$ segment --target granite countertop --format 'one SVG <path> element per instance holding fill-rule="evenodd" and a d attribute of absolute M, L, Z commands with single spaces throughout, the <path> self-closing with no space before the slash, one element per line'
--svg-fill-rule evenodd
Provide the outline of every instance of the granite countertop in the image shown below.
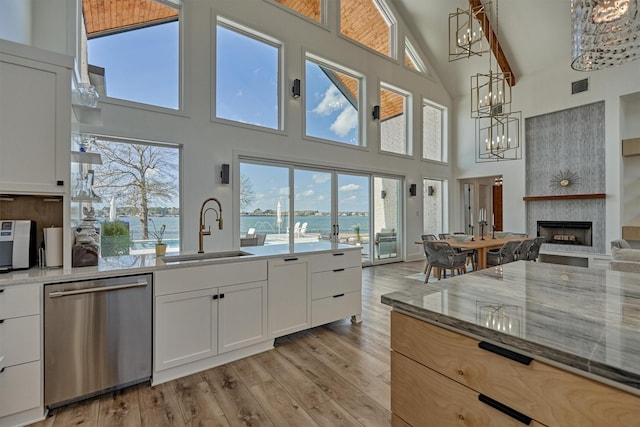
<path fill-rule="evenodd" d="M 0 274 L 0 288 L 6 286 L 33 283 L 55 283 L 69 281 L 83 280 L 148 273 L 164 269 L 186 268 L 204 265 L 242 262 L 251 260 L 276 258 L 286 255 L 295 255 L 314 254 L 339 250 L 360 250 L 361 248 L 357 246 L 334 244 L 328 241 L 321 241 L 317 242 L 296 243 L 291 251 L 289 245 L 270 245 L 240 248 L 243 252 L 247 252 L 251 255 L 239 257 L 218 258 L 183 262 L 172 262 L 168 265 L 161 259 L 152 254 L 142 255 L 126 255 L 100 258 L 98 266 L 71 268 L 59 268 L 51 269 L 35 267 L 27 270 L 18 270 L 7 273 Z M 171 252 L 168 256 L 179 254 Z M 189 254 L 181 251 L 180 255 Z"/>
<path fill-rule="evenodd" d="M 499 267 L 491 268 L 381 296 L 383 303 L 418 318 L 477 338 L 495 343 L 532 357 L 640 395 L 640 274 L 523 261 L 519 261 Z"/>

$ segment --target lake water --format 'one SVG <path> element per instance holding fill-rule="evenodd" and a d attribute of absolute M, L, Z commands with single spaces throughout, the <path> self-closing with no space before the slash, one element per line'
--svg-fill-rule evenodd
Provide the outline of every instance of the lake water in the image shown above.
<path fill-rule="evenodd" d="M 257 233 L 276 234 L 283 234 L 287 232 L 287 218 L 283 218 L 279 228 L 276 216 L 240 216 L 240 235 L 245 235 L 249 228 L 254 228 Z M 164 224 L 167 224 L 163 240 L 171 250 L 180 247 L 179 237 L 180 217 L 150 217 L 158 229 Z M 149 240 L 143 241 L 140 217 L 118 217 L 119 220 L 128 223 L 134 250 L 147 249 L 153 249 L 155 241 L 151 235 Z M 307 223 L 307 233 L 326 234 L 331 234 L 331 216 L 325 215 L 323 216 L 296 216 L 294 221 L 302 224 Z M 354 227 L 359 226 L 361 235 L 368 235 L 369 216 L 339 216 L 338 221 L 342 234 L 355 234 Z M 99 218 L 100 222 L 108 221 L 108 218 Z M 153 229 L 151 223 L 149 229 Z"/>

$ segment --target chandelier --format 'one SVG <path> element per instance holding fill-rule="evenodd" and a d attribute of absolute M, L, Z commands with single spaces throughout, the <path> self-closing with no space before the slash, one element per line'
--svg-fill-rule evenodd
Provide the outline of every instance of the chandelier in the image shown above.
<path fill-rule="evenodd" d="M 572 30 L 572 37 L 573 41 L 571 66 L 574 70 L 583 71 L 598 70 L 622 64 L 637 59 L 640 46 L 640 17 L 638 17 L 638 0 L 571 0 Z"/>
<path fill-rule="evenodd" d="M 476 162 L 480 163 L 493 161 L 516 160 L 521 158 L 522 154 L 520 142 L 520 134 L 521 112 L 510 112 L 506 114 L 500 114 L 476 118 L 476 145 L 477 149 L 476 158 Z"/>
<path fill-rule="evenodd" d="M 486 18 L 485 9 L 485 5 L 481 4 L 478 6 L 470 6 L 468 10 L 457 8 L 455 12 L 449 14 L 449 61 L 451 62 L 459 59 L 468 58 L 472 56 L 480 56 L 485 53 L 489 52 L 489 44 L 485 47 L 484 43 L 485 37 L 484 31 Z"/>

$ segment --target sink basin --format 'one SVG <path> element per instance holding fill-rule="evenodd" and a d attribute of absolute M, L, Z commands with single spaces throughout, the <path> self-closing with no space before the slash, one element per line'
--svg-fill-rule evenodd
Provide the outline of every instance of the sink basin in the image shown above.
<path fill-rule="evenodd" d="M 166 264 L 171 263 L 197 261 L 225 258 L 231 258 L 252 255 L 252 254 L 247 252 L 241 251 L 225 251 L 223 252 L 199 253 L 194 254 L 174 255 L 168 255 L 160 257 Z"/>

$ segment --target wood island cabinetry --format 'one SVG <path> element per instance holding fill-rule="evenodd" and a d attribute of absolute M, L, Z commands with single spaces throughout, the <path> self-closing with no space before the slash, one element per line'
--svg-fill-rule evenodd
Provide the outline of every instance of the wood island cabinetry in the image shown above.
<path fill-rule="evenodd" d="M 391 370 L 391 404 L 395 425 L 458 426 L 517 426 L 521 425 L 570 427 L 575 426 L 636 426 L 640 415 L 640 399 L 634 395 L 525 356 L 400 313 L 393 310 L 391 324 L 391 345 L 392 349 Z"/>

